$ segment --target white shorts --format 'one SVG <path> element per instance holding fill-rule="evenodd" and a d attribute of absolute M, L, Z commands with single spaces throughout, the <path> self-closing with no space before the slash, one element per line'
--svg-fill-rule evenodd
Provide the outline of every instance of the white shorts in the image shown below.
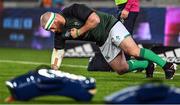
<path fill-rule="evenodd" d="M 111 29 L 109 33 L 109 35 L 105 43 L 100 47 L 99 47 L 105 59 L 108 63 L 112 61 L 119 53 L 121 50 L 119 46 L 122 41 L 128 36 L 130 35 L 130 34 L 121 22 L 117 22 Z"/>

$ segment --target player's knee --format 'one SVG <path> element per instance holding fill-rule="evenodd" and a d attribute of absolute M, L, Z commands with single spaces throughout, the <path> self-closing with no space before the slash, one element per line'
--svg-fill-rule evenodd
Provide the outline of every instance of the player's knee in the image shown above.
<path fill-rule="evenodd" d="M 128 69 L 129 68 L 125 65 L 127 64 L 122 64 L 124 65 L 117 67 L 119 68 L 114 68 L 114 72 L 115 71 L 120 75 L 127 73 Z"/>
<path fill-rule="evenodd" d="M 124 70 L 116 70 L 117 74 L 122 75 L 126 73 L 126 71 Z"/>
<path fill-rule="evenodd" d="M 140 53 L 140 48 L 138 47 L 133 49 L 128 50 L 128 53 L 130 56 L 139 57 Z"/>

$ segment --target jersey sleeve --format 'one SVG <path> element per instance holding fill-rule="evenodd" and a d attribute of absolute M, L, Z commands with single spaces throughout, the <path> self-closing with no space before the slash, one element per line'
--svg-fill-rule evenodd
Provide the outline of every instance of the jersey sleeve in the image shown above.
<path fill-rule="evenodd" d="M 57 49 L 64 49 L 65 47 L 65 39 L 63 39 L 61 34 L 63 33 L 55 33 L 54 40 L 54 48 Z"/>
<path fill-rule="evenodd" d="M 83 4 L 74 4 L 64 9 L 62 12 L 65 16 L 73 17 L 79 19 L 84 22 L 85 22 L 91 13 L 95 11 L 94 10 L 88 7 Z"/>

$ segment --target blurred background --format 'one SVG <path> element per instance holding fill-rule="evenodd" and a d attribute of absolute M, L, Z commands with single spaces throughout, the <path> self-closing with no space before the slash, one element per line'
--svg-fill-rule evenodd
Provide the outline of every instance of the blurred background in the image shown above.
<path fill-rule="evenodd" d="M 52 11 L 56 12 L 60 11 L 65 7 L 70 5 L 74 3 L 81 3 L 100 11 L 106 12 L 115 16 L 117 15 L 117 8 L 113 0 L 0 0 L 0 72 L 0 100 L 4 100 L 10 94 L 4 84 L 5 81 L 22 74 L 27 72 L 38 65 L 43 64 L 50 65 L 50 61 L 51 51 L 53 47 L 53 38 L 54 34 L 50 32 L 46 31 L 40 27 L 39 22 L 40 15 L 47 11 Z M 140 0 L 140 11 L 136 21 L 134 29 L 133 36 L 137 43 L 142 47 L 149 48 L 157 53 L 164 58 L 169 62 L 180 63 L 180 0 Z M 98 47 L 94 43 L 90 42 L 78 41 L 67 41 L 66 47 L 65 60 L 63 60 L 61 70 L 71 73 L 80 74 L 86 76 L 94 77 L 97 81 L 98 92 L 93 101 L 96 103 L 100 102 L 100 104 L 105 96 L 115 91 L 131 85 L 136 85 L 147 81 L 143 73 L 129 73 L 125 75 L 120 76 L 113 72 L 88 72 L 87 70 L 90 59 L 88 58 L 95 56 L 99 51 Z M 50 99 L 49 97 L 35 100 L 29 103 L 65 103 L 64 98 L 62 99 L 51 97 Z M 173 81 L 163 80 L 167 83 L 174 86 L 180 86 L 179 81 L 179 72 L 177 69 L 177 75 Z M 161 68 L 157 67 L 157 71 L 155 74 L 155 78 L 164 78 L 164 74 Z M 92 64 L 93 68 L 97 70 L 103 67 L 100 63 L 99 58 Z M 100 68 L 94 68 L 99 66 Z M 104 65 L 104 68 L 107 69 Z"/>
<path fill-rule="evenodd" d="M 1 38 L 0 45 L 2 47 L 15 47 L 26 48 L 41 49 L 45 49 L 52 48 L 52 38 L 53 34 L 44 30 L 39 27 L 39 18 L 42 13 L 46 11 L 59 11 L 65 7 L 74 3 L 82 3 L 101 11 L 111 14 L 116 16 L 117 10 L 115 4 L 113 0 L 0 0 L 0 40 Z M 137 42 L 144 44 L 159 44 L 165 46 L 180 46 L 180 9 L 179 4 L 180 6 L 180 0 L 140 0 L 141 10 L 140 8 L 140 13 L 136 22 L 134 33 L 134 37 Z"/>

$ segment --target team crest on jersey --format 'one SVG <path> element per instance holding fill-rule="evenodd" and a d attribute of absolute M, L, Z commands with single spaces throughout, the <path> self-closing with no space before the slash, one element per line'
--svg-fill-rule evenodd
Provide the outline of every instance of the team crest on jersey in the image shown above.
<path fill-rule="evenodd" d="M 107 54 L 105 57 L 107 60 L 110 59 L 110 58 Z"/>
<path fill-rule="evenodd" d="M 116 36 L 116 39 L 119 40 L 120 40 L 120 36 Z"/>

